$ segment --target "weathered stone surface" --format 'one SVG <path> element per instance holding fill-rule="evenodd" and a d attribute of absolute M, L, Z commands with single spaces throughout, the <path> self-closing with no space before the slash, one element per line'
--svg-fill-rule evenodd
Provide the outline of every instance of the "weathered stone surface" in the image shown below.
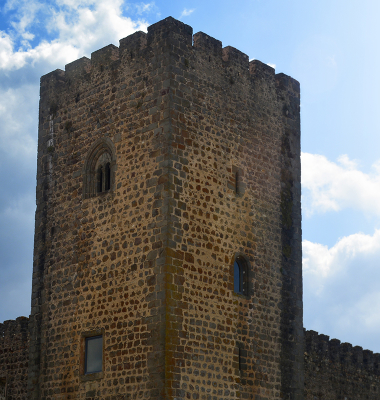
<path fill-rule="evenodd" d="M 257 61 L 249 63 L 248 56 L 202 33 L 192 36 L 192 28 L 170 17 L 147 28 L 149 33 L 138 32 L 120 41 L 120 48 L 110 45 L 66 66 L 66 72 L 58 70 L 41 77 L 41 93 L 38 156 L 37 197 L 29 385 L 29 399 L 120 398 L 267 399 L 284 398 L 301 399 L 303 395 L 303 350 L 300 193 L 300 150 L 299 83 Z M 104 332 L 104 371 L 96 380 L 83 379 L 81 363 L 84 334 L 95 331 Z M 111 166 L 109 190 L 96 194 L 91 168 L 103 151 L 105 145 L 110 153 L 103 163 Z M 244 257 L 248 266 L 248 295 L 234 294 L 233 269 L 235 257 Z"/>
<path fill-rule="evenodd" d="M 374 354 L 368 350 L 364 350 L 358 346 L 353 347 L 348 343 L 341 343 L 336 339 L 329 340 L 329 336 L 321 335 L 314 331 L 305 331 L 305 400 L 320 400 L 318 399 L 330 400 L 341 399 L 345 400 L 363 399 L 376 400 L 380 398 L 380 354 Z"/>
<path fill-rule="evenodd" d="M 27 400 L 27 385 L 29 345 L 28 322 L 28 318 L 24 317 L 20 317 L 15 320 L 8 320 L 0 324 L 0 400 L 10 399 L 15 400 Z"/>

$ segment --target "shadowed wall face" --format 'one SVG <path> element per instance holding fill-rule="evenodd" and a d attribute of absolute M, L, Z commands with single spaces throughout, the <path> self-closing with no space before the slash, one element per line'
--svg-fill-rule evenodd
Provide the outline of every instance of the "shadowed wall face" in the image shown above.
<path fill-rule="evenodd" d="M 27 400 L 27 386 L 28 364 L 29 347 L 28 318 L 20 317 L 15 320 L 10 320 L 0 323 L 0 400 L 6 400 L 10 399 L 19 400 Z"/>
<path fill-rule="evenodd" d="M 312 331 L 305 331 L 305 400 L 326 399 L 326 400 L 345 399 L 349 400 L 360 399 L 376 400 L 380 398 L 380 354 L 368 350 L 364 350 L 358 346 L 353 347 L 350 343 L 342 343 L 336 339 L 330 340 L 328 336 Z"/>

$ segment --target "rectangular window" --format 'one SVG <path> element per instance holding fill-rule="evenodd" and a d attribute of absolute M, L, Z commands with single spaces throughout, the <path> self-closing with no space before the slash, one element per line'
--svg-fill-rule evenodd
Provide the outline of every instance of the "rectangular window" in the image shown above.
<path fill-rule="evenodd" d="M 103 338 L 102 334 L 97 336 L 87 337 L 85 339 L 85 357 L 84 374 L 90 374 L 102 372 L 103 365 Z"/>
<path fill-rule="evenodd" d="M 0 378 L 0 400 L 6 400 L 6 378 Z"/>

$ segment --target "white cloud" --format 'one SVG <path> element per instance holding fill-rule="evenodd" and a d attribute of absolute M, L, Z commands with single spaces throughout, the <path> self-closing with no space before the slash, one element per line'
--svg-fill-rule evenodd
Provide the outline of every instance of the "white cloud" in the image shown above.
<path fill-rule="evenodd" d="M 15 34 L 20 36 L 28 41 L 33 39 L 34 35 L 27 31 L 35 20 L 36 15 L 41 8 L 43 8 L 43 5 L 37 1 L 19 0 L 20 1 L 7 2 L 5 8 L 8 10 L 16 10 L 16 19 L 11 22 Z"/>
<path fill-rule="evenodd" d="M 179 18 L 181 18 L 189 16 L 196 10 L 194 9 L 189 9 L 185 8 L 182 12 Z"/>
<path fill-rule="evenodd" d="M 156 9 L 155 2 L 150 2 L 152 3 L 144 3 L 136 4 L 135 6 L 137 10 L 137 14 L 141 15 L 141 14 L 149 12 L 155 9 Z"/>
<path fill-rule="evenodd" d="M 373 173 L 367 174 L 359 170 L 356 162 L 349 159 L 347 155 L 340 156 L 337 163 L 328 160 L 325 156 L 307 153 L 302 153 L 302 173 L 303 203 L 303 211 L 309 216 L 316 212 L 337 211 L 347 208 L 357 209 L 369 215 L 380 215 L 380 172 L 379 163 L 373 164 Z"/>
<path fill-rule="evenodd" d="M 21 68 L 27 65 L 34 65 L 39 62 L 54 66 L 58 65 L 62 68 L 65 64 L 85 55 L 89 56 L 91 52 L 111 43 L 118 44 L 119 39 L 129 35 L 138 30 L 146 30 L 148 24 L 142 20 L 133 21 L 131 18 L 122 16 L 121 8 L 123 4 L 123 0 L 85 0 L 79 1 L 75 0 L 57 0 L 51 8 L 44 7 L 44 24 L 48 32 L 56 35 L 56 39 L 49 41 L 43 40 L 33 47 L 28 42 L 34 38 L 34 33 L 27 30 L 34 21 L 37 11 L 41 8 L 38 2 L 18 2 L 18 20 L 13 23 L 14 29 L 11 33 L 0 32 L 0 69 L 5 70 L 12 70 Z M 16 49 L 18 41 L 22 45 L 20 49 Z M 145 4 L 145 11 L 150 4 Z"/>
<path fill-rule="evenodd" d="M 380 351 L 378 341 L 374 339 L 380 330 L 380 317 L 378 311 L 380 307 L 380 289 L 378 283 L 380 279 L 379 261 L 380 257 L 380 230 L 376 230 L 372 236 L 360 233 L 341 238 L 332 248 L 319 244 L 303 240 L 304 301 L 305 325 L 307 329 L 313 329 L 356 345 L 360 345 L 375 351 Z"/>
<path fill-rule="evenodd" d="M 276 69 L 276 64 L 270 63 L 268 63 L 266 64 L 274 69 Z"/>
<path fill-rule="evenodd" d="M 2 127 L 0 131 L 0 152 L 7 153 L 7 156 L 19 159 L 19 163 L 23 163 L 27 161 L 35 163 L 37 144 L 37 124 L 36 117 L 38 113 L 38 85 L 24 85 L 19 88 L 9 88 L 5 90 L 0 90 L 0 119 Z"/>

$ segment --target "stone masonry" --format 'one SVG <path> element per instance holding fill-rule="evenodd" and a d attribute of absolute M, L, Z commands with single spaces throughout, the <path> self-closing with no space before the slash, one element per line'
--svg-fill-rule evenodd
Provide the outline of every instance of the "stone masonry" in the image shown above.
<path fill-rule="evenodd" d="M 0 323 L 0 400 L 27 400 L 27 386 L 28 364 L 29 346 L 28 323 L 28 318 L 20 317 L 15 320 L 10 320 Z"/>
<path fill-rule="evenodd" d="M 257 399 L 303 399 L 303 346 L 300 189 L 300 93 L 297 81 L 256 60 L 249 62 L 248 56 L 201 32 L 194 35 L 191 27 L 169 17 L 149 27 L 148 33 L 138 32 L 121 40 L 119 48 L 111 44 L 91 54 L 91 60 L 84 57 L 42 77 L 40 96 L 36 219 L 31 323 L 30 327 L 29 399 Z M 104 340 L 102 372 L 84 375 L 83 346 L 85 337 L 100 334 Z M 244 261 L 247 274 L 247 294 L 234 293 L 234 263 L 236 259 Z"/>
<path fill-rule="evenodd" d="M 329 340 L 329 337 L 325 335 L 319 335 L 314 331 L 305 331 L 305 400 L 359 400 L 361 399 L 376 400 L 380 399 L 380 354 L 375 354 L 371 351 L 365 350 L 358 346 L 353 347 L 350 343 L 342 343 L 336 339 Z"/>

